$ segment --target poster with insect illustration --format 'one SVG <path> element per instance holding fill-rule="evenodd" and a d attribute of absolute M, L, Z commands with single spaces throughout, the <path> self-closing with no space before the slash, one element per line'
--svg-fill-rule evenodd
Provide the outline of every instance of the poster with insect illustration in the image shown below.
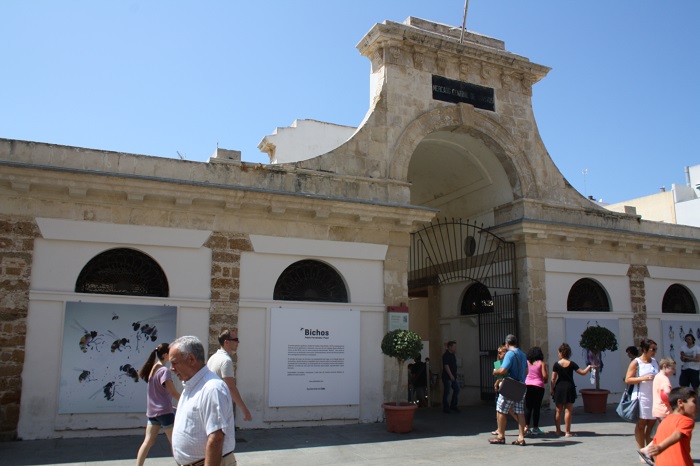
<path fill-rule="evenodd" d="M 147 359 L 151 351 L 162 342 L 172 342 L 176 336 L 176 306 L 106 304 L 75 302 L 67 302 L 65 310 L 61 373 L 59 396 L 59 413 L 86 413 L 145 412 L 147 385 L 138 375 L 138 371 Z"/>

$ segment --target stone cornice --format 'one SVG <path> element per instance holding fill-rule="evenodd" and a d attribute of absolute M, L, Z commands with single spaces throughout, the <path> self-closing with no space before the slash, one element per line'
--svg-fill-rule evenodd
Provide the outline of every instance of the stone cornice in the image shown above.
<path fill-rule="evenodd" d="M 526 58 L 506 51 L 498 47 L 501 41 L 469 33 L 465 42 L 459 43 L 459 37 L 438 32 L 449 27 L 425 21 L 408 18 L 409 25 L 387 21 L 374 26 L 356 46 L 360 53 L 376 63 L 378 58 L 383 56 L 385 62 L 396 64 L 403 63 L 420 68 L 422 58 L 415 59 L 415 54 L 431 54 L 438 60 L 450 60 L 460 65 L 477 61 L 484 67 L 492 66 L 500 68 L 508 75 L 516 76 L 529 86 L 545 77 L 551 68 L 533 63 Z M 388 49 L 399 49 L 404 56 L 397 58 L 395 50 L 389 55 L 379 52 Z M 434 30 L 423 29 L 429 25 L 435 25 Z"/>
<path fill-rule="evenodd" d="M 107 204 L 112 203 L 146 206 L 150 203 L 171 204 L 171 208 L 181 210 L 224 212 L 238 211 L 242 213 L 278 216 L 293 215 L 302 215 L 324 221 L 335 221 L 339 219 L 366 224 L 379 221 L 394 224 L 398 230 L 410 230 L 415 225 L 430 221 L 436 213 L 434 209 L 418 206 L 307 193 L 288 192 L 252 187 L 122 173 L 104 172 L 93 170 L 38 165 L 0 160 L 0 188 L 5 187 L 25 197 L 29 194 L 40 199 L 44 194 L 54 201 L 66 200 L 74 203 L 77 196 L 85 203 Z"/>
<path fill-rule="evenodd" d="M 670 231 L 666 234 L 649 231 L 632 231 L 620 228 L 570 223 L 560 221 L 526 218 L 493 227 L 490 231 L 509 241 L 529 243 L 560 244 L 569 246 L 580 245 L 584 247 L 604 247 L 614 250 L 700 255 L 700 229 L 696 229 L 698 234 L 694 237 L 673 236 Z"/>

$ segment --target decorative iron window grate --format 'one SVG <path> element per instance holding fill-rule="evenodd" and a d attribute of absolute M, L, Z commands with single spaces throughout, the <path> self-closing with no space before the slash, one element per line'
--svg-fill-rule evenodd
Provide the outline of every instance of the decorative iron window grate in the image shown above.
<path fill-rule="evenodd" d="M 303 260 L 292 264 L 283 271 L 276 283 L 273 295 L 273 300 L 290 301 L 331 302 L 348 303 L 348 294 L 344 281 L 337 271 L 328 265 L 315 260 Z"/>
<path fill-rule="evenodd" d="M 169 296 L 169 289 L 167 278 L 158 263 L 142 252 L 126 248 L 119 248 L 103 252 L 89 261 L 82 270 L 76 282 L 75 292 L 82 293 L 144 296 L 165 297 Z"/>
<path fill-rule="evenodd" d="M 662 302 L 662 313 L 681 313 L 696 314 L 696 305 L 692 294 L 685 286 L 678 284 L 672 284 L 667 290 L 664 295 Z"/>
<path fill-rule="evenodd" d="M 494 301 L 487 287 L 480 283 L 475 283 L 468 288 L 463 297 L 461 308 L 461 315 L 472 315 L 494 312 Z"/>
<path fill-rule="evenodd" d="M 610 312 L 610 306 L 608 296 L 604 288 L 592 279 L 584 278 L 575 282 L 569 293 L 567 301 L 567 311 Z"/>

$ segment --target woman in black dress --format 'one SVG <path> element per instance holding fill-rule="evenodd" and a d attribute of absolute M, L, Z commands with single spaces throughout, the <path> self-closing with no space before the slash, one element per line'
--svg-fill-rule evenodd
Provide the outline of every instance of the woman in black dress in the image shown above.
<path fill-rule="evenodd" d="M 560 427 L 562 410 L 564 410 L 565 426 L 565 435 L 571 438 L 571 422 L 573 411 L 573 405 L 576 399 L 576 387 L 574 381 L 574 372 L 585 376 L 591 369 L 597 367 L 589 365 L 584 369 L 580 369 L 578 365 L 574 362 L 569 360 L 571 353 L 571 347 L 566 343 L 562 343 L 558 350 L 560 359 L 553 365 L 551 381 L 551 392 L 556 406 L 555 421 L 556 435 L 563 435 Z"/>

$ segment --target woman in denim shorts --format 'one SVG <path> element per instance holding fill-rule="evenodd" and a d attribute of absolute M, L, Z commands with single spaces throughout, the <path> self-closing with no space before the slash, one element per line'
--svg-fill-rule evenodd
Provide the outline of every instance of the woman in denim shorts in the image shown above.
<path fill-rule="evenodd" d="M 171 440 L 174 418 L 173 399 L 179 400 L 180 396 L 173 383 L 170 371 L 165 365 L 169 359 L 169 343 L 161 343 L 151 353 L 139 372 L 139 377 L 148 383 L 147 394 L 147 414 L 148 419 L 144 441 L 139 449 L 137 457 L 137 466 L 143 466 L 151 447 L 155 444 L 161 425 L 169 441 Z"/>

